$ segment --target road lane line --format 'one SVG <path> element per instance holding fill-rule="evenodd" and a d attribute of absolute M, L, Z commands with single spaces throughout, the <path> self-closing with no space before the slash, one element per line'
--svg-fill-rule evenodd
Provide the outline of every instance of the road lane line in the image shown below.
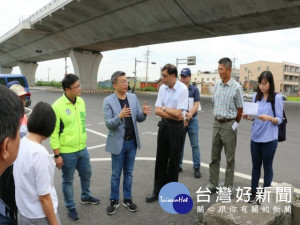
<path fill-rule="evenodd" d="M 251 181 L 251 176 L 249 175 L 238 172 L 234 172 L 234 175 L 237 177 L 243 178 Z M 155 161 L 156 159 L 157 158 L 149 157 L 136 157 L 136 160 L 142 160 L 151 161 Z M 108 136 L 106 135 L 90 129 L 85 129 L 90 132 L 106 138 Z M 109 161 L 112 159 L 108 158 L 92 158 L 91 161 Z M 189 160 L 183 160 L 183 163 L 185 163 L 193 165 L 193 162 Z M 92 149 L 100 147 L 102 147 L 105 145 L 100 145 L 96 146 L 93 146 L 88 148 L 88 149 Z M 203 163 L 201 163 L 201 166 L 207 168 L 209 168 L 209 164 Z M 300 189 L 294 187 L 294 192 L 300 194 Z M 224 173 L 225 173 L 226 170 L 224 168 L 220 168 L 220 171 Z M 278 185 L 278 183 L 273 181 L 271 185 Z M 260 179 L 259 182 L 262 183 L 264 182 L 263 179 Z M 147 132 L 145 133 L 150 133 L 154 134 L 151 132 Z"/>
<path fill-rule="evenodd" d="M 88 151 L 89 150 L 97 148 L 100 148 L 106 146 L 106 144 L 102 144 L 102 145 L 93 146 L 91 147 L 87 147 Z"/>
<path fill-rule="evenodd" d="M 85 129 L 90 132 L 98 135 L 103 137 L 107 138 L 107 135 L 104 134 L 90 129 Z"/>
<path fill-rule="evenodd" d="M 251 181 L 251 176 L 238 172 L 236 172 L 233 174 L 237 177 L 243 178 Z M 157 159 L 153 157 L 136 157 L 136 160 L 145 161 L 154 161 Z M 94 158 L 90 160 L 95 162 L 98 161 L 111 161 L 111 158 Z M 183 160 L 183 163 L 185 163 L 193 165 L 193 162 L 189 160 Z M 209 168 L 209 164 L 203 163 L 201 163 L 201 167 L 204 167 Z M 300 194 L 300 189 L 294 187 L 294 192 Z M 280 183 L 274 182 L 272 182 L 271 186 L 277 185 Z M 220 168 L 220 171 L 224 173 L 225 173 L 225 169 L 224 168 Z M 262 183 L 264 182 L 263 179 L 260 179 L 259 182 Z"/>

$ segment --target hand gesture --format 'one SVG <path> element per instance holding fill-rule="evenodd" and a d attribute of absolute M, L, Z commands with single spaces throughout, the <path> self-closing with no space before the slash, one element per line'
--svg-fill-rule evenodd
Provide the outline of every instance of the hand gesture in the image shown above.
<path fill-rule="evenodd" d="M 262 114 L 263 115 L 259 115 L 258 118 L 263 121 L 271 121 L 272 119 L 272 117 L 268 115 Z"/>
<path fill-rule="evenodd" d="M 58 158 L 55 158 L 56 167 L 59 169 L 62 169 L 63 164 L 64 166 L 63 159 L 60 155 Z"/>
<path fill-rule="evenodd" d="M 128 107 L 126 107 L 126 103 L 123 108 L 119 114 L 119 118 L 121 119 L 129 117 L 131 117 L 131 109 Z"/>
<path fill-rule="evenodd" d="M 187 121 L 190 121 L 191 120 L 193 115 L 189 112 L 186 112 L 185 115 Z"/>
<path fill-rule="evenodd" d="M 149 115 L 147 116 L 151 115 L 152 109 L 151 110 L 151 106 L 148 105 L 146 101 L 145 101 L 143 105 L 143 113 Z"/>
<path fill-rule="evenodd" d="M 248 115 L 243 113 L 242 112 L 242 117 L 243 119 L 247 119 Z"/>

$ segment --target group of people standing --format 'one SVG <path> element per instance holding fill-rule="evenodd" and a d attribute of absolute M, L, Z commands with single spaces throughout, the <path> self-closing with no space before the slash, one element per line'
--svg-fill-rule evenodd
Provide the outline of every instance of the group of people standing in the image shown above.
<path fill-rule="evenodd" d="M 37 103 L 32 112 L 27 124 L 29 133 L 20 141 L 19 129 L 21 120 L 24 116 L 24 106 L 19 97 L 6 87 L 0 85 L 0 132 L 0 175 L 14 162 L 14 175 L 18 213 L 17 219 L 19 224 L 61 224 L 57 210 L 58 200 L 54 185 L 54 174 L 55 166 L 62 171 L 62 186 L 65 205 L 70 219 L 77 220 L 79 216 L 75 206 L 73 185 L 75 169 L 80 176 L 81 192 L 80 204 L 99 204 L 100 200 L 92 195 L 90 191 L 90 183 L 92 173 L 89 154 L 86 145 L 86 115 L 85 102 L 80 96 L 81 90 L 79 79 L 75 74 L 67 74 L 62 82 L 64 94 L 51 105 L 44 102 Z M 235 154 L 237 139 L 237 125 L 242 118 L 253 121 L 251 137 L 252 173 L 252 193 L 250 201 L 254 201 L 262 164 L 264 165 L 264 187 L 270 186 L 273 176 L 272 163 L 277 145 L 277 138 L 278 134 L 277 125 L 282 122 L 283 103 L 279 96 L 275 94 L 273 77 L 271 71 L 264 71 L 258 78 L 259 87 L 257 95 L 253 101 L 258 103 L 258 118 L 254 119 L 243 113 L 242 87 L 231 77 L 231 59 L 223 58 L 219 60 L 218 70 L 221 80 L 216 84 L 213 98 L 214 108 L 213 113 L 214 117 L 211 156 L 211 162 L 209 166 L 210 179 L 207 188 L 210 193 L 215 193 L 219 185 L 219 173 L 222 147 L 224 147 L 227 165 L 225 176 L 225 187 L 233 189 L 235 162 Z M 166 64 L 161 70 L 162 82 L 155 105 L 155 114 L 160 117 L 157 141 L 157 150 L 155 167 L 153 192 L 145 198 L 147 202 L 152 202 L 158 199 L 159 192 L 166 183 L 178 181 L 179 173 L 182 169 L 182 161 L 186 134 L 188 133 L 192 149 L 194 176 L 200 179 L 200 155 L 197 112 L 200 104 L 200 97 L 199 90 L 190 84 L 191 72 L 189 68 L 181 69 L 179 82 L 177 68 L 171 64 Z M 128 83 L 125 72 L 117 71 L 110 77 L 115 93 L 105 97 L 103 104 L 103 114 L 108 133 L 105 150 L 111 154 L 111 163 L 112 167 L 111 180 L 110 204 L 106 211 L 108 215 L 114 214 L 120 203 L 119 191 L 121 175 L 123 171 L 123 206 L 133 213 L 139 209 L 132 199 L 132 182 L 136 151 L 141 148 L 137 122 L 143 122 L 152 112 L 151 107 L 145 101 L 141 109 L 137 96 L 128 92 Z M 0 224 L 15 224 L 6 203 L 0 200 Z M 54 161 L 41 143 L 50 136 L 50 144 L 54 152 Z M 275 102 L 275 115 L 272 110 L 270 102 Z"/>

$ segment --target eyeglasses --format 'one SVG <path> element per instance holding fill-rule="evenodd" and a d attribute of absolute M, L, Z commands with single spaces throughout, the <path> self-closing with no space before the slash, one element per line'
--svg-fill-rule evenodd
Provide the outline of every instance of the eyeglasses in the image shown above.
<path fill-rule="evenodd" d="M 171 74 L 163 74 L 162 72 L 161 77 L 166 78 L 167 76 L 171 76 Z"/>
<path fill-rule="evenodd" d="M 117 83 L 121 84 L 124 85 L 124 84 L 128 84 L 128 80 L 123 80 Z"/>

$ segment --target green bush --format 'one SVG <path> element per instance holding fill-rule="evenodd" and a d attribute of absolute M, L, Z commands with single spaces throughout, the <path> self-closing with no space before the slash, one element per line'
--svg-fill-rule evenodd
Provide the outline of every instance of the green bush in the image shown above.
<path fill-rule="evenodd" d="M 39 81 L 34 85 L 39 86 L 50 86 L 54 87 L 61 88 L 62 86 L 61 82 L 52 81 L 48 82 L 43 81 Z"/>
<path fill-rule="evenodd" d="M 155 87 L 151 86 L 146 86 L 148 87 L 140 88 L 136 88 L 136 91 L 145 91 L 156 92 L 157 90 Z"/>
<path fill-rule="evenodd" d="M 287 99 L 287 101 L 295 101 L 299 102 L 300 101 L 300 97 L 294 96 L 288 96 Z"/>

